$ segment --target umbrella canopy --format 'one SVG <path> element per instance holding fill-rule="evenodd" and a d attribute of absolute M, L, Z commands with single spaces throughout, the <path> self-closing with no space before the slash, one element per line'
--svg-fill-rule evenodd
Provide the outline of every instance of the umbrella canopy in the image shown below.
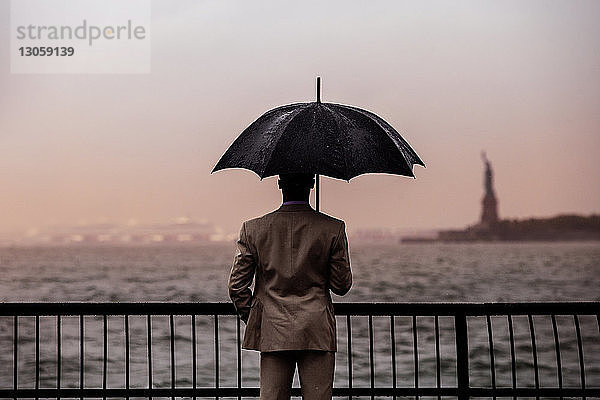
<path fill-rule="evenodd" d="M 414 164 L 424 165 L 416 153 L 395 129 L 381 118 L 370 112 L 352 106 L 328 103 L 312 102 L 286 105 L 270 110 L 245 129 L 227 150 L 213 169 L 213 172 L 227 168 L 245 168 L 253 171 L 262 178 L 285 173 L 313 173 L 346 180 L 365 173 L 388 173 L 414 177 L 412 170 Z"/>
<path fill-rule="evenodd" d="M 267 112 L 245 129 L 221 157 L 212 172 L 228 168 L 242 168 L 252 170 L 261 178 L 288 173 L 311 173 L 349 181 L 352 178 L 365 173 L 387 173 L 414 177 L 412 169 L 415 164 L 425 166 L 418 155 L 394 128 L 380 117 L 369 111 L 346 105 L 320 102 L 320 78 L 317 78 L 317 102 L 299 103 L 281 106 Z"/>

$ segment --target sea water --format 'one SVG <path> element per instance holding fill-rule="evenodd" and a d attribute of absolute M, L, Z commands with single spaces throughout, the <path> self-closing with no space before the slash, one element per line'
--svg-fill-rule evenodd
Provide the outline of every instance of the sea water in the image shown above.
<path fill-rule="evenodd" d="M 357 244 L 350 242 L 354 286 L 345 297 L 333 296 L 334 302 L 519 302 L 544 301 L 600 301 L 600 242 L 429 244 Z M 5 302 L 215 302 L 228 301 L 227 280 L 235 252 L 233 242 L 200 245 L 8 247 L 0 248 L 0 301 Z M 485 317 L 468 319 L 471 385 L 490 386 L 488 334 Z M 61 320 L 61 387 L 79 387 L 79 317 L 64 316 Z M 214 316 L 196 316 L 197 378 L 198 387 L 212 387 L 215 382 Z M 411 317 L 394 317 L 397 386 L 415 386 L 414 348 Z M 153 381 L 155 387 L 170 387 L 170 330 L 168 316 L 153 316 L 152 321 Z M 85 320 L 85 387 L 101 387 L 103 366 L 102 317 L 88 316 Z M 222 315 L 219 320 L 219 383 L 221 387 L 237 386 L 236 318 Z M 534 319 L 541 386 L 557 386 L 556 355 L 550 317 L 536 315 Z M 418 380 L 421 387 L 436 385 L 434 317 L 417 317 Z M 130 355 L 131 387 L 147 387 L 147 322 L 144 316 L 130 316 Z M 374 317 L 374 373 L 376 386 L 392 386 L 390 317 Z M 573 316 L 558 316 L 563 382 L 565 386 L 580 386 L 579 361 Z M 124 387 L 125 369 L 123 316 L 108 316 L 108 387 Z M 580 322 L 587 387 L 600 386 L 600 336 L 597 317 L 581 316 Z M 177 386 L 192 386 L 192 358 L 191 316 L 175 316 L 175 358 Z M 355 387 L 370 385 L 369 343 L 367 317 L 352 317 L 353 383 Z M 56 317 L 40 317 L 40 387 L 56 387 Z M 513 320 L 518 386 L 534 386 L 531 339 L 527 317 L 515 316 Z M 19 317 L 19 387 L 33 387 L 35 364 L 35 318 Z M 491 317 L 497 380 L 499 386 L 511 387 L 511 352 L 508 337 L 508 320 L 504 317 Z M 448 317 L 439 317 L 442 386 L 456 385 L 453 320 Z M 13 317 L 0 317 L 0 388 L 12 388 Z M 345 386 L 348 378 L 346 317 L 338 317 L 338 350 L 336 358 L 336 385 Z M 243 386 L 258 386 L 258 356 L 256 352 L 242 351 Z"/>

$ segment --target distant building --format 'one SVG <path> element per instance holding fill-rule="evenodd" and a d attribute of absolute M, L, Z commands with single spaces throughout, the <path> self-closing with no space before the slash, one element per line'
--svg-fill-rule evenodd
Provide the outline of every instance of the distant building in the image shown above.
<path fill-rule="evenodd" d="M 12 244 L 33 245 L 39 244 L 58 245 L 65 245 L 78 244 L 89 245 L 100 244 L 104 245 L 119 244 L 156 244 L 171 243 L 186 244 L 205 243 L 219 241 L 233 241 L 233 235 L 223 232 L 222 229 L 207 221 L 194 221 L 186 217 L 182 217 L 171 223 L 162 223 L 142 225 L 136 224 L 119 225 L 106 223 L 71 226 L 51 226 L 41 229 L 32 229 L 24 235 L 18 232 L 11 234 L 0 234 L 0 245 Z"/>

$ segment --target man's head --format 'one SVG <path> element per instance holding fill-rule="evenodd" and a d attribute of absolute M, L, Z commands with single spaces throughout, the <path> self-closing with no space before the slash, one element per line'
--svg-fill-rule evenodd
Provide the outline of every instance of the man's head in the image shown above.
<path fill-rule="evenodd" d="M 314 178 L 314 174 L 306 173 L 295 173 L 291 174 L 279 174 L 278 187 L 283 191 L 284 201 L 293 200 L 308 200 L 310 191 L 314 186 L 315 181 Z"/>

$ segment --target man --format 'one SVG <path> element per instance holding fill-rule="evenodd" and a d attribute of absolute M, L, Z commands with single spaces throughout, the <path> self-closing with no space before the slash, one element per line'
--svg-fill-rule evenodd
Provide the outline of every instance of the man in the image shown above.
<path fill-rule="evenodd" d="M 314 177 L 310 174 L 288 174 L 279 176 L 278 184 L 283 196 L 283 204 L 275 211 L 243 223 L 237 243 L 238 252 L 235 257 L 229 281 L 229 294 L 241 319 L 247 323 L 242 348 L 260 351 L 260 399 L 289 400 L 295 367 L 297 363 L 303 399 L 331 399 L 336 347 L 336 325 L 330 293 L 345 295 L 353 284 L 344 222 L 316 211 L 309 204 L 309 194 L 314 185 Z M 254 293 L 249 289 L 254 279 Z"/>

